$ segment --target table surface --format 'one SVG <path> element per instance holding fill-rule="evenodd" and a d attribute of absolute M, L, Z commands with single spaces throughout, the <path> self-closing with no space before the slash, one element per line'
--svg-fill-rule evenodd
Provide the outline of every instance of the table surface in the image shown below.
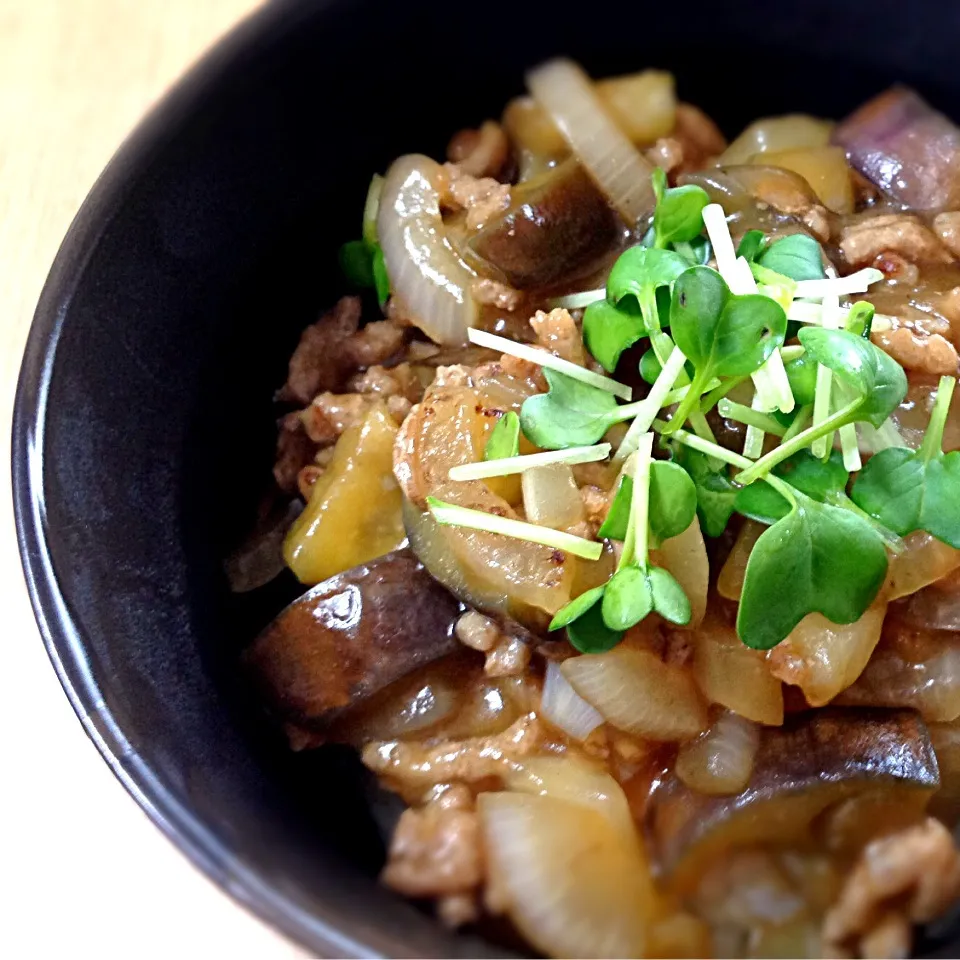
<path fill-rule="evenodd" d="M 0 755 L 3 759 L 0 829 L 0 861 L 5 875 L 0 943 L 1 956 L 214 956 L 273 958 L 301 956 L 299 951 L 221 893 L 160 834 L 113 777 L 82 730 L 60 688 L 42 646 L 26 594 L 15 542 L 8 468 L 0 469 L 0 606 L 4 652 L 0 683 Z M 213 40 L 257 5 L 253 0 L 0 0 L 0 435 L 7 437 L 21 351 L 40 289 L 60 241 L 85 194 L 126 133 L 165 89 Z"/>

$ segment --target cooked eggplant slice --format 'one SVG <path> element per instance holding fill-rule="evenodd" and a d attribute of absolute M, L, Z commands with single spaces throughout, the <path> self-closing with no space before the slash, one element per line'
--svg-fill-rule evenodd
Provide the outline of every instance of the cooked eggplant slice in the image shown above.
<path fill-rule="evenodd" d="M 489 221 L 469 243 L 473 252 L 502 275 L 511 286 L 520 289 L 546 286 L 582 275 L 597 263 L 600 258 L 612 251 L 623 236 L 623 227 L 615 213 L 581 166 L 573 160 L 569 160 L 537 178 L 512 189 L 512 206 L 500 216 Z"/>
<path fill-rule="evenodd" d="M 322 581 L 285 609 L 257 638 L 245 654 L 246 664 L 281 720 L 317 732 L 349 709 L 407 674 L 460 648 L 453 630 L 463 607 L 429 574 L 409 549 L 402 549 Z"/>
<path fill-rule="evenodd" d="M 651 797 L 646 826 L 657 866 L 677 890 L 688 890 L 709 862 L 737 845 L 802 840 L 818 815 L 844 800 L 868 797 L 889 806 L 900 801 L 904 807 L 920 811 L 939 784 L 938 768 L 925 723 L 913 712 L 828 709 L 795 717 L 783 727 L 764 729 L 752 776 L 746 788 L 736 796 L 712 797 L 692 791 L 673 775 L 666 777 Z"/>

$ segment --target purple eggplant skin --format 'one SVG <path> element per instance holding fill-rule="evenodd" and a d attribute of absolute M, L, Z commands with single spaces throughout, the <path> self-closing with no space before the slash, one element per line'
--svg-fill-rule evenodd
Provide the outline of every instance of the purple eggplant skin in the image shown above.
<path fill-rule="evenodd" d="M 469 243 L 471 250 L 487 268 L 491 267 L 513 287 L 523 289 L 543 287 L 580 276 L 623 242 L 624 228 L 613 210 L 582 167 L 573 160 L 569 160 L 540 177 L 512 189 L 513 202 L 507 211 L 489 221 Z"/>
<path fill-rule="evenodd" d="M 920 813 L 939 784 L 939 771 L 928 731 L 922 719 L 912 711 L 833 708 L 791 716 L 782 728 L 764 728 L 750 781 L 742 792 L 733 796 L 708 796 L 692 791 L 673 775 L 666 776 L 651 796 L 645 827 L 656 867 L 675 889 L 688 891 L 711 862 L 729 850 L 750 843 L 802 841 L 819 815 L 852 797 Z"/>
<path fill-rule="evenodd" d="M 322 581 L 282 611 L 245 652 L 244 661 L 256 687 L 272 712 L 289 726 L 320 733 L 344 713 L 404 676 L 461 648 L 454 627 L 464 607 L 432 577 L 409 549 L 401 549 Z"/>

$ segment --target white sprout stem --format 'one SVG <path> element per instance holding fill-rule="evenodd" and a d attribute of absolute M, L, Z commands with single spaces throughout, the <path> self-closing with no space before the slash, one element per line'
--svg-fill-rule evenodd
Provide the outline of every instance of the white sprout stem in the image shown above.
<path fill-rule="evenodd" d="M 831 369 L 819 363 L 817 369 L 812 426 L 816 429 L 830 414 L 832 375 Z M 825 329 L 837 329 L 840 323 L 838 294 L 832 293 L 824 297 L 822 322 Z M 818 458 L 824 458 L 832 445 L 832 432 L 814 441 L 811 446 L 811 453 Z"/>
<path fill-rule="evenodd" d="M 747 459 L 755 460 L 762 456 L 765 432 L 755 424 L 748 424 L 745 436 L 743 454 Z M 750 408 L 759 412 L 767 413 L 772 409 L 764 400 L 759 389 L 755 393 Z"/>
<path fill-rule="evenodd" d="M 735 260 L 728 285 L 734 294 L 739 295 L 755 294 L 759 293 L 759 288 L 748 263 L 745 258 L 741 256 Z"/>
<path fill-rule="evenodd" d="M 859 439 L 859 446 L 866 453 L 875 454 L 892 447 L 903 447 L 908 446 L 900 434 L 895 424 L 891 419 L 887 419 L 878 430 L 866 421 L 855 423 Z"/>
<path fill-rule="evenodd" d="M 606 292 L 605 287 L 593 290 L 570 294 L 552 299 L 548 302 L 551 308 L 564 308 L 569 310 L 586 308 L 593 303 L 606 297 Z"/>
<path fill-rule="evenodd" d="M 793 411 L 796 404 L 785 369 L 783 359 L 779 350 L 775 350 L 762 367 L 766 372 L 771 392 L 774 396 L 776 406 L 782 413 L 789 413 Z"/>
<path fill-rule="evenodd" d="M 713 458 L 742 470 L 748 469 L 753 466 L 753 462 L 746 458 L 717 444 L 705 440 L 681 428 L 670 435 L 670 439 L 703 453 Z M 661 430 L 668 424 L 659 421 L 654 423 L 654 429 Z"/>
<path fill-rule="evenodd" d="M 459 482 L 518 474 L 537 467 L 559 464 L 567 464 L 572 465 L 600 461 L 608 457 L 612 449 L 609 442 L 597 445 L 574 447 L 563 450 L 550 451 L 472 463 L 452 467 L 448 474 L 450 480 Z"/>
<path fill-rule="evenodd" d="M 593 561 L 598 560 L 602 554 L 603 546 L 600 542 L 592 541 L 546 527 L 455 505 L 432 497 L 427 497 L 427 505 L 434 518 L 442 525 L 458 526 L 497 534 L 524 541 L 540 544 Z"/>
<path fill-rule="evenodd" d="M 786 363 L 791 361 L 797 359 L 805 353 L 805 348 L 801 345 L 790 345 L 781 347 L 779 351 L 783 362 Z"/>
<path fill-rule="evenodd" d="M 374 173 L 369 186 L 364 208 L 362 231 L 363 239 L 369 244 L 377 243 L 377 230 L 376 226 L 381 196 L 385 178 L 381 175 Z"/>
<path fill-rule="evenodd" d="M 736 255 L 725 212 L 720 204 L 712 203 L 704 207 L 702 215 L 707 234 L 712 246 L 717 265 L 718 271 L 729 286 L 731 277 L 735 272 Z"/>
<path fill-rule="evenodd" d="M 595 387 L 627 401 L 632 400 L 632 388 L 556 356 L 542 349 L 510 340 L 475 328 L 468 328 L 467 333 L 470 342 L 489 349 L 517 357 L 556 371 L 588 385 Z"/>
<path fill-rule="evenodd" d="M 840 439 L 844 467 L 847 472 L 855 472 L 860 470 L 862 466 L 855 425 L 851 423 L 840 427 L 838 432 Z"/>
<path fill-rule="evenodd" d="M 621 463 L 633 452 L 637 449 L 641 436 L 649 430 L 660 409 L 665 405 L 665 400 L 683 369 L 686 357 L 675 345 L 646 398 L 637 404 L 637 413 L 618 449 L 614 458 L 614 463 Z"/>
<path fill-rule="evenodd" d="M 631 507 L 631 528 L 632 536 L 626 545 L 620 562 L 627 563 L 634 559 L 645 569 L 648 555 L 649 498 L 652 453 L 654 437 L 653 433 L 645 433 L 638 441 L 634 468 Z"/>
<path fill-rule="evenodd" d="M 788 320 L 809 324 L 818 325 L 822 322 L 822 304 L 804 301 L 794 301 L 787 312 Z M 896 318 L 890 315 L 875 313 L 870 329 L 875 332 L 883 332 L 892 329 Z M 852 307 L 841 307 L 840 314 L 842 327 L 851 311 Z"/>
<path fill-rule="evenodd" d="M 833 295 L 838 296 L 866 293 L 871 285 L 883 279 L 883 273 L 875 268 L 868 267 L 846 277 L 830 277 L 818 280 L 806 280 L 798 281 L 795 297 L 800 299 L 807 298 L 818 299 Z"/>

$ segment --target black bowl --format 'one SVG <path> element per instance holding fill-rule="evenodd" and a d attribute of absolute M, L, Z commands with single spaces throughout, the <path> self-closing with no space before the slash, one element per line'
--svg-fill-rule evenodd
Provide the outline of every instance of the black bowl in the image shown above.
<path fill-rule="evenodd" d="M 227 547 L 249 523 L 272 460 L 272 398 L 300 329 L 341 292 L 335 249 L 357 234 L 366 181 L 399 153 L 415 150 L 439 154 L 449 133 L 497 113 L 507 97 L 521 90 L 523 68 L 555 52 L 570 52 L 597 75 L 657 65 L 676 71 L 682 96 L 703 106 L 733 132 L 754 116 L 791 109 L 838 116 L 893 80 L 909 81 L 947 111 L 960 97 L 955 49 L 960 35 L 960 7 L 916 0 L 905 18 L 901 2 L 813 0 L 800 4 L 690 2 L 677 20 L 668 6 L 594 1 L 573 17 L 552 3 L 516 2 L 488 13 L 443 2 L 316 2 L 268 4 L 211 52 L 136 131 L 98 181 L 63 243 L 40 301 L 25 356 L 15 412 L 13 462 L 18 532 L 26 575 L 47 649 L 75 710 L 115 773 L 162 830 L 220 885 L 271 923 L 316 952 L 362 956 L 477 956 L 500 952 L 477 938 L 454 936 L 374 882 L 384 850 L 365 800 L 365 781 L 353 756 L 336 750 L 293 756 L 261 720 L 237 679 L 237 653 L 284 600 L 289 583 L 255 597 L 230 596 L 220 562 Z"/>

